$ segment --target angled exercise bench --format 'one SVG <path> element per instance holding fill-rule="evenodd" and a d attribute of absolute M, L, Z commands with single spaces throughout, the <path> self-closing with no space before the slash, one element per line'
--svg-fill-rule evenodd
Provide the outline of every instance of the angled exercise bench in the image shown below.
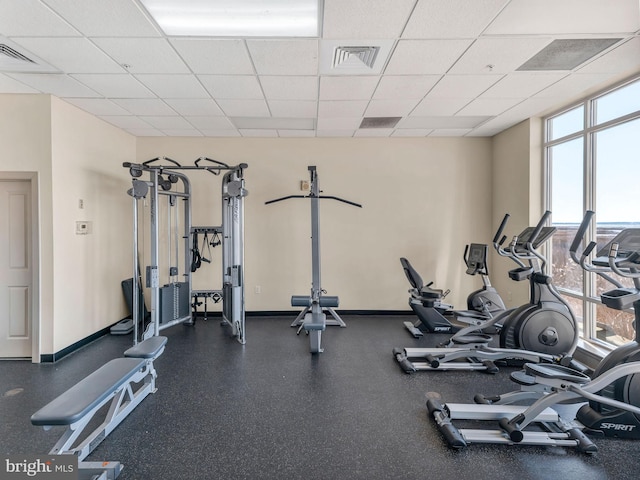
<path fill-rule="evenodd" d="M 154 336 L 125 351 L 124 358 L 113 359 L 92 373 L 32 415 L 31 420 L 32 424 L 48 430 L 55 426 L 66 426 L 65 432 L 48 454 L 55 455 L 71 454 L 78 457 L 81 478 L 94 478 L 115 479 L 123 467 L 117 462 L 82 462 L 86 457 L 103 441 L 146 396 L 156 391 L 155 380 L 157 375 L 152 363 L 163 351 L 168 338 L 161 336 Z M 91 421 L 95 425 L 94 416 L 110 402 L 109 407 L 101 424 L 86 436 L 81 437 Z"/>

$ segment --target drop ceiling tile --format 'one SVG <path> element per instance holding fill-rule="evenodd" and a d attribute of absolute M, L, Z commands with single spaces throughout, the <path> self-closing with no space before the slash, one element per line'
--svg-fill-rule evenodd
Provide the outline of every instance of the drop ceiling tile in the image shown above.
<path fill-rule="evenodd" d="M 239 130 L 246 129 L 259 130 L 257 129 L 272 130 L 292 129 L 305 130 L 313 130 L 315 127 L 315 119 L 311 118 L 286 118 L 264 117 L 234 117 L 230 120 Z"/>
<path fill-rule="evenodd" d="M 559 102 L 566 101 L 578 96 L 584 96 L 586 91 L 592 89 L 599 89 L 601 85 L 608 83 L 612 75 L 606 74 L 573 73 L 547 88 L 534 95 L 535 98 L 556 98 Z"/>
<path fill-rule="evenodd" d="M 5 93 L 39 93 L 39 91 L 24 84 L 6 75 L 0 74 L 0 92 Z"/>
<path fill-rule="evenodd" d="M 145 122 L 138 117 L 131 115 L 125 116 L 100 116 L 100 118 L 120 128 L 127 129 L 148 129 L 153 128 L 149 124 Z"/>
<path fill-rule="evenodd" d="M 454 99 L 444 98 L 431 98 L 428 96 L 421 101 L 411 113 L 412 116 L 452 116 L 472 100 L 474 98 L 458 98 Z"/>
<path fill-rule="evenodd" d="M 106 2 L 102 0 L 42 0 L 86 36 L 111 36 L 142 37 L 159 36 L 160 34 L 136 3 L 129 0 L 110 0 Z"/>
<path fill-rule="evenodd" d="M 549 44 L 554 39 L 547 37 L 486 37 L 477 39 L 448 72 L 454 74 L 485 74 L 489 73 L 498 74 L 511 73 Z"/>
<path fill-rule="evenodd" d="M 430 129 L 410 129 L 396 128 L 392 135 L 394 137 L 424 137 L 428 135 L 433 131 Z"/>
<path fill-rule="evenodd" d="M 484 126 L 480 126 L 465 135 L 467 137 L 492 137 L 496 135 L 503 130 L 492 128 L 485 128 Z"/>
<path fill-rule="evenodd" d="M 161 130 L 174 129 L 182 129 L 186 130 L 193 129 L 193 126 L 182 117 L 178 116 L 140 116 L 139 118 L 153 127 Z"/>
<path fill-rule="evenodd" d="M 356 137 L 390 137 L 394 130 L 393 128 L 367 128 L 365 129 L 357 129 L 354 135 Z"/>
<path fill-rule="evenodd" d="M 261 75 L 316 75 L 318 71 L 318 40 L 302 39 L 292 40 L 247 40 L 247 45 L 257 73 Z"/>
<path fill-rule="evenodd" d="M 632 33 L 640 29 L 640 3 L 636 0 L 619 0 L 615 2 L 615 9 L 609 1 L 597 0 L 564 0 L 560 2 L 556 0 L 512 0 L 484 32 L 484 34 L 570 34 L 626 32 Z"/>
<path fill-rule="evenodd" d="M 217 102 L 220 107 L 227 116 L 246 116 L 250 117 L 265 116 L 271 116 L 266 103 L 264 100 L 249 100 L 227 99 L 222 99 Z"/>
<path fill-rule="evenodd" d="M 174 51 L 166 40 L 161 38 L 96 38 L 92 40 L 103 50 L 121 65 L 127 65 L 126 70 L 133 74 L 148 73 L 158 73 L 162 74 L 173 73 L 189 73 L 189 69 L 179 56 Z"/>
<path fill-rule="evenodd" d="M 356 130 L 336 130 L 330 129 L 322 130 L 318 129 L 316 132 L 316 137 L 353 137 Z"/>
<path fill-rule="evenodd" d="M 315 137 L 315 130 L 288 130 L 278 129 L 278 136 L 287 138 L 290 137 Z"/>
<path fill-rule="evenodd" d="M 127 74 L 112 74 L 108 75 L 94 74 L 77 74 L 72 77 L 81 82 L 105 97 L 114 98 L 153 98 L 155 95 L 133 77 Z M 77 96 L 75 95 L 64 95 L 67 96 Z"/>
<path fill-rule="evenodd" d="M 240 133 L 236 130 L 226 129 L 216 130 L 218 129 L 201 129 L 202 135 L 209 137 L 241 137 Z"/>
<path fill-rule="evenodd" d="M 479 96 L 483 98 L 517 98 L 524 99 L 529 97 L 548 87 L 568 75 L 564 72 L 562 73 L 514 73 L 506 76 Z"/>
<path fill-rule="evenodd" d="M 362 116 L 347 118 L 349 117 L 338 117 L 330 118 L 332 117 L 321 118 L 323 117 L 318 118 L 316 128 L 318 131 L 323 130 L 350 130 L 352 134 L 358 128 L 362 121 Z"/>
<path fill-rule="evenodd" d="M 165 135 L 173 137 L 200 137 L 204 135 L 200 131 L 193 129 L 174 129 L 168 128 L 170 129 L 160 129 Z"/>
<path fill-rule="evenodd" d="M 15 42 L 36 55 L 49 64 L 66 73 L 123 73 L 124 69 L 113 60 L 106 55 L 91 42 L 84 38 L 62 38 L 58 37 L 48 38 L 35 38 L 24 37 L 20 38 L 12 38 Z"/>
<path fill-rule="evenodd" d="M 318 108 L 318 101 L 310 101 L 270 100 L 268 103 L 271 114 L 275 117 L 304 118 L 312 118 L 316 116 Z"/>
<path fill-rule="evenodd" d="M 223 116 L 186 116 L 185 119 L 192 125 L 201 131 L 206 130 L 235 130 L 235 128 L 228 118 Z"/>
<path fill-rule="evenodd" d="M 503 99 L 493 99 L 477 98 L 471 102 L 459 111 L 458 110 L 457 115 L 470 116 L 476 116 L 480 115 L 489 116 L 495 116 L 500 114 L 522 101 L 521 99 L 515 99 L 511 98 Z"/>
<path fill-rule="evenodd" d="M 248 51 L 243 40 L 237 39 L 206 39 L 184 38 L 173 38 L 169 40 L 182 58 L 194 73 L 199 74 L 255 74 Z"/>
<path fill-rule="evenodd" d="M 77 81 L 73 78 L 69 76 L 61 74 L 12 74 L 7 75 L 43 93 L 51 94 L 60 97 L 81 97 L 88 98 L 101 96 L 100 94 Z"/>
<path fill-rule="evenodd" d="M 165 102 L 179 114 L 185 116 L 223 116 L 224 114 L 214 100 L 210 99 L 165 99 Z"/>
<path fill-rule="evenodd" d="M 400 40 L 385 70 L 385 74 L 419 74 L 445 74 L 469 46 L 473 40 Z"/>
<path fill-rule="evenodd" d="M 429 116 L 421 117 L 413 116 L 404 118 L 398 123 L 397 128 L 440 129 L 471 129 L 492 118 L 488 116 Z"/>
<path fill-rule="evenodd" d="M 264 98 L 260 84 L 256 76 L 250 75 L 199 75 L 198 78 L 214 99 L 262 99 Z"/>
<path fill-rule="evenodd" d="M 484 29 L 509 0 L 476 0 L 472 1 L 464 0 L 419 0 L 402 34 L 403 38 L 423 39 L 428 38 L 474 38 L 480 35 Z"/>
<path fill-rule="evenodd" d="M 278 130 L 254 129 L 238 129 L 242 137 L 278 137 Z"/>
<path fill-rule="evenodd" d="M 440 75 L 426 75 L 422 76 L 416 75 L 399 76 L 385 75 L 380 80 L 372 98 L 381 100 L 392 99 L 421 99 L 431 90 L 441 77 Z"/>
<path fill-rule="evenodd" d="M 265 97 L 269 100 L 317 100 L 318 96 L 318 79 L 314 76 L 261 76 L 259 78 Z"/>
<path fill-rule="evenodd" d="M 3 13 L 0 16 L 0 32 L 6 36 L 38 36 L 42 37 L 61 36 L 80 36 L 80 33 L 48 8 L 37 0 L 3 0 L 0 4 L 0 9 Z"/>
<path fill-rule="evenodd" d="M 331 39 L 368 38 L 394 38 L 399 37 L 415 4 L 415 0 L 396 0 L 392 1 L 382 0 L 325 0 L 324 7 L 323 38 Z"/>
<path fill-rule="evenodd" d="M 428 98 L 469 98 L 478 96 L 504 77 L 501 75 L 445 75 L 434 87 L 428 94 Z"/>
<path fill-rule="evenodd" d="M 460 137 L 464 136 L 472 131 L 472 129 L 434 129 L 429 135 L 429 137 Z"/>
<path fill-rule="evenodd" d="M 175 116 L 176 112 L 160 99 L 114 99 L 113 102 L 125 109 L 130 113 L 134 115 L 140 116 L 144 115 L 149 116 Z"/>
<path fill-rule="evenodd" d="M 368 101 L 319 101 L 318 117 L 361 117 L 368 104 Z"/>
<path fill-rule="evenodd" d="M 370 99 L 379 81 L 379 77 L 375 76 L 321 76 L 320 81 L 320 100 L 366 100 Z"/>
<path fill-rule="evenodd" d="M 111 115 L 130 115 L 125 109 L 106 99 L 92 98 L 66 98 L 65 101 L 76 106 L 81 109 L 96 116 Z"/>
<path fill-rule="evenodd" d="M 158 96 L 164 98 L 209 98 L 209 94 L 202 86 L 194 75 L 153 75 L 142 74 L 135 77 L 144 84 Z"/>
<path fill-rule="evenodd" d="M 624 43 L 618 46 L 614 49 L 595 59 L 578 70 L 576 72 L 584 73 L 620 74 L 628 71 L 632 69 L 636 70 L 638 66 L 638 61 L 640 58 L 640 37 L 635 37 Z"/>
<path fill-rule="evenodd" d="M 404 99 L 402 100 L 372 100 L 369 104 L 365 112 L 364 116 L 369 117 L 395 117 L 408 115 L 416 106 L 419 101 L 418 99 Z"/>
<path fill-rule="evenodd" d="M 150 128 L 128 128 L 124 130 L 137 137 L 143 137 L 147 136 L 151 137 L 162 136 L 166 136 L 162 132 L 156 129 Z"/>

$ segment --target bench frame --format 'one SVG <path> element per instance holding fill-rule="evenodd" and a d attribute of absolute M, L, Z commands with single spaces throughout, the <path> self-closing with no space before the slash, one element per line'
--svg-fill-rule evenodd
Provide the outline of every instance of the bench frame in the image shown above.
<path fill-rule="evenodd" d="M 118 388 L 102 401 L 97 403 L 91 410 L 78 421 L 68 425 L 62 436 L 49 453 L 57 455 L 62 454 L 76 454 L 80 462 L 87 457 L 140 403 L 148 395 L 156 391 L 155 381 L 157 374 L 151 361 L 141 361 L 141 368 L 128 378 L 126 382 Z M 73 446 L 78 440 L 101 408 L 111 401 L 111 403 L 102 423 L 83 439 L 77 446 Z M 134 385 L 142 382 L 143 384 L 134 390 Z M 43 426 L 44 430 L 49 430 L 53 426 Z"/>
<path fill-rule="evenodd" d="M 133 359 L 139 359 L 139 366 L 108 394 L 101 399 L 97 399 L 80 419 L 66 424 L 66 429 L 49 453 L 51 455 L 75 455 L 78 459 L 78 467 L 79 479 L 87 479 L 112 480 L 118 477 L 123 467 L 119 462 L 84 462 L 83 460 L 123 421 L 148 395 L 157 391 L 155 382 L 157 373 L 152 362 L 162 354 L 167 341 L 166 337 L 153 337 L 127 350 L 124 356 Z M 108 403 L 108 409 L 101 423 L 88 434 L 83 436 L 90 424 L 95 424 L 94 419 L 99 412 L 103 412 Z M 64 420 L 59 420 L 50 424 L 40 424 L 45 431 L 57 426 L 65 426 Z M 105 365 L 119 360 L 115 359 Z"/>

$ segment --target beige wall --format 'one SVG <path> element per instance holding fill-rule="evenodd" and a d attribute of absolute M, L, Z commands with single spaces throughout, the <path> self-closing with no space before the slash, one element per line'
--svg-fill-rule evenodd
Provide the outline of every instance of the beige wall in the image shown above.
<path fill-rule="evenodd" d="M 492 169 L 493 175 L 492 217 L 496 229 L 506 212 L 511 215 L 505 233 L 509 239 L 530 225 L 535 225 L 539 220 L 542 213 L 542 174 L 543 176 L 541 147 L 542 137 L 542 120 L 537 118 L 531 118 L 493 137 Z M 492 255 L 493 274 L 491 278 L 493 284 L 509 306 L 517 306 L 528 302 L 528 282 L 515 282 L 508 278 L 508 270 L 516 267 L 515 263 L 508 259 L 499 257 L 494 251 Z"/>
<path fill-rule="evenodd" d="M 539 142 L 534 122 L 525 122 L 493 138 L 433 138 L 383 139 L 371 138 L 237 139 L 133 137 L 57 99 L 42 95 L 1 95 L 0 100 L 1 172 L 36 172 L 38 183 L 40 226 L 40 296 L 41 354 L 54 353 L 119 320 L 125 313 L 119 281 L 131 275 L 131 204 L 126 192 L 131 180 L 121 162 L 167 156 L 187 164 L 203 155 L 232 164 L 247 162 L 246 237 L 245 270 L 247 310 L 252 311 L 291 310 L 291 294 L 308 294 L 311 280 L 311 258 L 309 201 L 296 200 L 265 206 L 264 201 L 285 195 L 300 194 L 299 182 L 309 178 L 307 165 L 317 165 L 321 189 L 326 193 L 364 204 L 363 210 L 327 200 L 321 202 L 323 286 L 330 295 L 339 295 L 343 310 L 407 310 L 407 284 L 397 259 L 407 256 L 426 280 L 453 291 L 447 300 L 462 308 L 467 294 L 480 285 L 479 279 L 464 275 L 462 253 L 467 242 L 489 242 L 502 215 L 508 210 L 513 214 L 512 228 L 522 228 L 534 214 L 528 201 L 542 177 L 528 163 Z M 220 177 L 195 171 L 190 175 L 194 189 L 194 224 L 216 225 L 220 223 Z M 214 262 L 195 274 L 195 288 L 220 288 L 220 251 L 213 251 Z M 513 285 L 506 277 L 508 262 L 503 259 L 493 259 L 493 281 L 500 291 Z M 91 221 L 92 233 L 86 236 L 75 235 L 75 221 Z"/>
<path fill-rule="evenodd" d="M 309 179 L 307 165 L 316 165 L 321 189 L 328 195 L 335 195 L 362 204 L 365 208 L 359 209 L 327 199 L 320 204 L 322 269 L 322 285 L 328 294 L 340 296 L 340 308 L 359 310 L 384 310 L 407 309 L 407 285 L 398 258 L 406 255 L 428 281 L 433 280 L 437 286 L 453 290 L 448 300 L 463 308 L 467 293 L 479 286 L 479 279 L 465 275 L 462 254 L 466 243 L 491 241 L 491 140 L 483 138 L 361 139 L 223 139 L 150 137 L 137 139 L 137 162 L 165 155 L 186 164 L 204 155 L 230 164 L 247 163 L 246 186 L 249 191 L 245 208 L 246 249 L 245 254 L 246 302 L 248 310 L 266 311 L 290 309 L 290 295 L 309 293 L 311 280 L 310 209 L 309 200 L 292 200 L 267 206 L 264 201 L 292 194 L 300 194 L 299 181 Z M 190 175 L 194 190 L 194 224 L 217 225 L 220 221 L 219 178 L 203 173 Z M 219 261 L 215 266 L 207 265 L 194 274 L 194 288 L 219 288 Z M 210 280 L 202 281 L 205 268 L 214 272 Z M 261 294 L 255 294 L 255 286 L 261 286 Z"/>
<path fill-rule="evenodd" d="M 127 313 L 120 286 L 121 280 L 131 276 L 131 202 L 125 191 L 131 186 L 121 162 L 133 160 L 136 138 L 56 98 L 52 98 L 52 139 L 51 144 L 54 265 L 54 317 L 55 321 L 53 353 L 123 318 Z M 91 233 L 87 235 L 76 235 L 76 221 L 91 221 Z M 82 199 L 84 208 L 78 208 Z"/>

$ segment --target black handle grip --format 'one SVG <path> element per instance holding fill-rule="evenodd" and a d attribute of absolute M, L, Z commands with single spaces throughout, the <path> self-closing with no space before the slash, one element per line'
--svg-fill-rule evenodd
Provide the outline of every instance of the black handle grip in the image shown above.
<path fill-rule="evenodd" d="M 592 241 L 589 244 L 585 249 L 582 254 L 584 256 L 588 256 L 597 245 L 597 243 Z"/>
<path fill-rule="evenodd" d="M 497 243 L 502 234 L 510 216 L 510 214 L 506 213 L 493 239 L 493 244 Z"/>
<path fill-rule="evenodd" d="M 551 212 L 547 210 L 543 215 L 542 217 L 536 226 L 530 238 L 528 243 L 532 245 L 534 244 L 542 229 L 547 221 L 547 219 L 551 216 Z"/>
<path fill-rule="evenodd" d="M 588 227 L 595 212 L 587 210 L 578 230 L 570 247 L 569 251 L 575 254 L 583 238 Z"/>

